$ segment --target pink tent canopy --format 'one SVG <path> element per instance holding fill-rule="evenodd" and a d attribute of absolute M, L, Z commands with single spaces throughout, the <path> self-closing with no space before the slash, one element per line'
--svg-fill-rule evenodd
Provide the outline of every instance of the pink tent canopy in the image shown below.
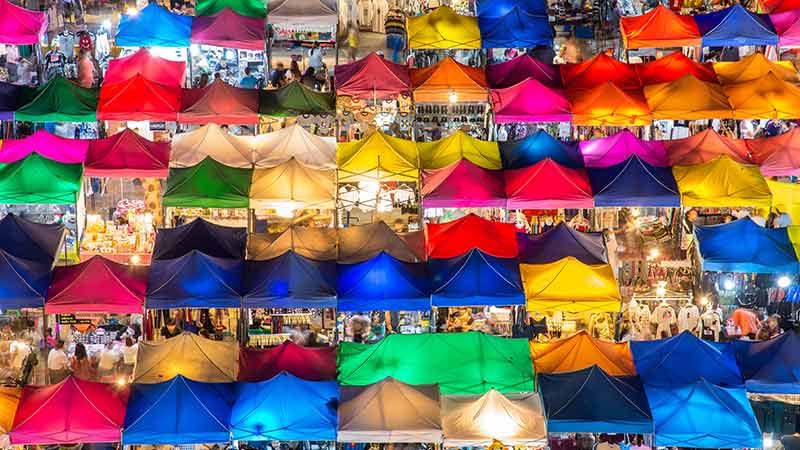
<path fill-rule="evenodd" d="M 548 87 L 533 78 L 529 78 L 511 87 L 491 90 L 491 97 L 497 123 L 522 122 L 558 122 L 571 120 L 570 103 L 562 89 Z"/>
<path fill-rule="evenodd" d="M 636 155 L 648 164 L 659 167 L 665 167 L 670 165 L 664 145 L 661 141 L 644 141 L 639 139 L 627 129 L 607 137 L 580 142 L 579 147 L 584 159 L 586 167 L 595 168 L 601 168 L 613 166 L 622 163 L 631 156 Z"/>
<path fill-rule="evenodd" d="M 800 46 L 800 9 L 793 9 L 784 12 L 774 13 L 769 15 L 771 21 L 779 38 L 779 46 L 784 47 L 796 47 Z"/>
<path fill-rule="evenodd" d="M 129 388 L 83 380 L 70 376 L 58 384 L 41 386 L 28 385 L 24 387 L 16 413 L 10 434 L 12 445 L 32 444 L 103 443 L 119 442 L 129 395 Z"/>
<path fill-rule="evenodd" d="M 562 208 L 594 208 L 591 186 L 586 171 L 582 169 L 573 169 L 562 166 L 551 159 L 547 158 L 534 165 L 525 168 L 506 170 L 504 174 L 509 209 Z"/>
<path fill-rule="evenodd" d="M 28 10 L 14 4 L 7 0 L 0 0 L 0 44 L 25 45 L 37 44 L 46 31 L 47 27 L 47 22 L 46 13 Z"/>
<path fill-rule="evenodd" d="M 22 139 L 8 139 L 3 141 L 0 150 L 0 163 L 10 163 L 23 159 L 32 153 L 36 153 L 50 160 L 70 164 L 82 164 L 85 160 L 90 140 L 63 138 L 50 133 L 43 129 L 37 131 L 32 135 Z"/>
<path fill-rule="evenodd" d="M 112 59 L 109 63 L 103 82 L 103 86 L 113 84 L 125 82 L 138 75 L 151 82 L 170 87 L 180 87 L 183 82 L 186 63 L 167 60 L 153 55 L 146 49 L 142 48 L 134 54 L 121 58 Z"/>
<path fill-rule="evenodd" d="M 86 158 L 84 174 L 88 176 L 107 177 L 143 177 L 166 178 L 169 170 L 170 142 L 153 142 L 127 128 L 120 132 L 103 139 L 91 140 Z"/>
<path fill-rule="evenodd" d="M 45 313 L 52 314 L 82 312 L 96 312 L 117 314 L 142 313 L 147 284 L 148 267 L 132 265 L 120 264 L 100 256 L 95 256 L 77 265 L 57 266 L 53 271 L 52 281 L 48 289 L 45 305 Z"/>
<path fill-rule="evenodd" d="M 501 63 L 487 65 L 486 70 L 487 81 L 490 87 L 495 89 L 511 87 L 529 78 L 535 79 L 545 86 L 553 88 L 563 88 L 562 84 L 561 75 L 558 66 L 544 63 L 526 54 L 522 55 Z"/>
<path fill-rule="evenodd" d="M 190 39 L 191 43 L 250 50 L 264 50 L 265 44 L 266 29 L 263 18 L 243 16 L 227 7 L 212 16 L 198 16 L 194 17 Z"/>
<path fill-rule="evenodd" d="M 760 138 L 740 141 L 745 143 L 752 154 L 753 161 L 760 166 L 761 173 L 765 176 L 800 176 L 800 129 L 794 127 L 787 132 L 778 136 Z"/>
<path fill-rule="evenodd" d="M 504 207 L 506 202 L 502 171 L 485 169 L 474 164 L 467 160 L 463 159 L 440 169 L 422 171 L 422 186 L 421 191 L 423 206 L 430 208 Z"/>
<path fill-rule="evenodd" d="M 665 147 L 671 165 L 678 165 L 685 166 L 702 164 L 712 160 L 722 155 L 726 155 L 738 163 L 747 164 L 752 164 L 747 146 L 745 141 L 721 135 L 712 128 L 710 128 L 685 138 L 661 141 Z"/>
<path fill-rule="evenodd" d="M 242 348 L 239 354 L 239 381 L 256 382 L 270 379 L 284 371 L 304 380 L 317 381 L 335 380 L 337 373 L 336 363 L 337 347 L 332 346 L 311 348 L 299 346 L 290 341 L 285 341 L 284 343 L 276 347 L 266 349 Z"/>

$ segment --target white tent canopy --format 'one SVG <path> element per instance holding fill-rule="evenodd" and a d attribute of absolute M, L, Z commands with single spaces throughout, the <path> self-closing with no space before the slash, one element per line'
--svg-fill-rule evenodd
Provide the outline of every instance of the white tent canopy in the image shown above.
<path fill-rule="evenodd" d="M 275 258 L 288 251 L 293 251 L 299 255 L 311 259 L 324 261 L 336 260 L 337 256 L 336 230 L 332 228 L 322 228 L 300 227 L 288 227 L 284 232 L 265 234 L 252 233 L 248 235 L 247 254 L 247 259 L 254 260 L 265 260 Z"/>
<path fill-rule="evenodd" d="M 253 151 L 253 144 L 252 137 L 232 135 L 216 124 L 208 124 L 188 132 L 175 134 L 171 144 L 171 166 L 180 168 L 194 166 L 209 156 L 218 162 L 230 167 L 245 168 L 252 168 Z"/>
<path fill-rule="evenodd" d="M 422 241 L 416 237 L 423 232 L 410 233 L 402 236 L 394 232 L 386 223 L 380 222 L 348 227 L 338 230 L 338 240 L 339 248 L 338 261 L 344 263 L 353 263 L 366 261 L 382 252 L 385 252 L 397 259 L 407 262 L 418 262 L 424 258 L 424 247 L 416 248 Z"/>
<path fill-rule="evenodd" d="M 291 210 L 313 207 L 318 208 L 333 208 L 335 203 L 336 182 L 335 169 L 316 169 L 308 167 L 293 158 L 275 167 L 255 169 L 250 190 L 250 208 L 285 208 Z"/>
<path fill-rule="evenodd" d="M 234 342 L 224 342 L 207 339 L 192 333 L 186 332 L 178 336 L 159 342 L 142 342 L 138 344 L 137 359 L 134 372 L 134 383 L 147 384 L 159 383 L 169 380 L 178 375 L 200 382 L 231 382 L 236 381 L 238 368 L 238 345 Z"/>
<path fill-rule="evenodd" d="M 293 158 L 308 167 L 319 169 L 336 169 L 336 142 L 334 137 L 322 137 L 314 135 L 300 125 L 295 123 L 277 131 L 259 135 L 252 138 L 255 156 L 254 164 L 256 168 L 264 168 L 273 167 L 284 163 Z"/>
<path fill-rule="evenodd" d="M 267 24 L 306 30 L 320 29 L 318 27 L 332 27 L 337 25 L 338 19 L 337 4 L 335 0 L 268 0 Z"/>

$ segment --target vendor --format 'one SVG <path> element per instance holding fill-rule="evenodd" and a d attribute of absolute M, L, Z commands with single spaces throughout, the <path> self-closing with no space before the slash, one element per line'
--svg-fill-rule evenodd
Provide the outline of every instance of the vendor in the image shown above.
<path fill-rule="evenodd" d="M 182 334 L 183 330 L 177 326 L 176 320 L 172 317 L 161 329 L 161 336 L 166 339 L 178 336 Z"/>

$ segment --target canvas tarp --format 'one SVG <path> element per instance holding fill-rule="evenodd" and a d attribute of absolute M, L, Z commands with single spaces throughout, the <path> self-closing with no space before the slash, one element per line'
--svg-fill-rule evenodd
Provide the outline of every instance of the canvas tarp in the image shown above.
<path fill-rule="evenodd" d="M 610 56 L 603 52 L 588 60 L 578 63 L 560 65 L 561 74 L 564 85 L 568 90 L 582 90 L 595 88 L 607 83 L 613 83 L 619 90 L 635 90 L 641 87 L 634 65 L 625 63 Z"/>
<path fill-rule="evenodd" d="M 303 380 L 287 373 L 281 373 L 270 379 L 256 383 L 236 383 L 236 399 L 230 412 L 231 438 L 235 440 L 254 441 L 330 441 L 336 440 L 338 391 L 338 387 L 335 381 L 311 381 Z"/>
<path fill-rule="evenodd" d="M 420 163 L 419 150 L 415 142 L 391 136 L 377 129 L 360 140 L 337 144 L 337 161 L 340 182 L 349 181 L 375 180 L 384 181 L 418 181 Z"/>
<path fill-rule="evenodd" d="M 583 159 L 576 142 L 565 142 L 557 139 L 545 131 L 540 129 L 521 140 L 499 142 L 502 163 L 504 169 L 517 169 L 527 167 L 549 158 L 562 166 L 572 168 L 580 168 L 584 166 Z"/>
<path fill-rule="evenodd" d="M 246 168 L 252 168 L 254 148 L 253 138 L 249 136 L 240 136 L 231 134 L 219 125 L 210 123 L 190 131 L 176 134 L 171 142 L 171 166 L 181 168 L 194 166 L 209 157 L 229 167 Z"/>
<path fill-rule="evenodd" d="M 218 225 L 202 218 L 198 218 L 188 223 L 172 228 L 160 228 L 157 233 L 152 256 L 153 260 L 178 258 L 191 252 L 197 250 L 207 255 L 219 258 L 244 259 L 247 235 L 245 227 L 231 227 Z"/>
<path fill-rule="evenodd" d="M 147 309 L 198 308 L 237 308 L 241 306 L 242 284 L 244 261 L 208 256 L 195 249 L 183 256 L 173 259 L 153 261 L 148 279 L 146 305 Z"/>
<path fill-rule="evenodd" d="M 623 163 L 632 156 L 637 156 L 650 165 L 662 167 L 669 165 L 663 141 L 650 141 L 638 139 L 631 131 L 626 129 L 607 137 L 583 141 L 579 145 L 583 159 L 587 167 L 594 168 L 600 168 L 613 166 Z"/>
<path fill-rule="evenodd" d="M 747 206 L 769 208 L 771 201 L 771 194 L 764 178 L 759 171 L 759 166 L 740 164 L 726 155 L 722 155 L 712 160 L 698 165 L 673 167 L 673 171 L 681 196 L 681 202 L 683 206 L 711 207 L 743 207 Z"/>
<path fill-rule="evenodd" d="M 238 360 L 238 344 L 231 341 L 218 341 L 204 338 L 196 334 L 185 332 L 178 336 L 157 342 L 140 342 L 138 347 L 137 360 L 133 380 L 134 384 L 150 384 L 159 383 L 173 379 L 177 376 L 183 376 L 199 382 L 218 383 L 231 382 L 237 380 Z"/>
<path fill-rule="evenodd" d="M 259 90 L 234 87 L 219 79 L 204 87 L 183 89 L 181 96 L 181 107 L 177 120 L 182 123 L 191 124 L 205 124 L 211 122 L 219 124 L 258 124 L 258 100 Z"/>
<path fill-rule="evenodd" d="M 445 57 L 442 61 L 428 67 L 411 69 L 411 77 L 414 101 L 420 103 L 451 103 L 451 94 L 455 94 L 455 99 L 459 102 L 486 102 L 488 97 L 488 87 L 485 72 L 480 68 L 460 64 L 451 57 Z"/>
<path fill-rule="evenodd" d="M 351 63 L 339 64 L 335 66 L 334 71 L 335 90 L 338 96 L 350 96 L 364 100 L 387 99 L 394 98 L 401 95 L 411 95 L 411 81 L 409 67 L 405 65 L 396 64 L 372 51 L 365 57 Z"/>
<path fill-rule="evenodd" d="M 84 173 L 88 176 L 103 177 L 147 177 L 166 178 L 169 170 L 170 146 L 169 142 L 158 142 L 150 141 L 129 128 L 125 128 L 120 132 L 105 138 L 91 140 L 89 146 L 85 161 Z"/>
<path fill-rule="evenodd" d="M 193 19 L 190 41 L 194 44 L 208 45 L 212 46 L 261 51 L 265 49 L 266 28 L 262 17 L 250 17 L 243 15 L 227 6 L 212 15 L 206 16 L 198 16 Z"/>
<path fill-rule="evenodd" d="M 40 386 L 28 385 L 23 388 L 11 431 L 11 444 L 16 445 L 36 444 L 41 445 L 84 443 L 104 443 L 120 441 L 120 431 L 122 427 L 129 395 L 129 389 L 115 385 L 99 383 L 80 379 L 74 376 L 70 376 L 57 384 Z"/>
<path fill-rule="evenodd" d="M 256 168 L 275 167 L 293 158 L 308 167 L 319 169 L 336 169 L 336 141 L 334 137 L 324 137 L 315 135 L 306 130 L 302 125 L 296 123 L 273 132 L 260 134 L 251 138 L 254 151 L 254 164 Z"/>
<path fill-rule="evenodd" d="M 655 207 L 680 208 L 680 196 L 677 185 L 670 167 L 656 167 L 645 162 L 639 157 L 635 155 L 615 166 L 603 168 L 588 168 L 588 176 L 590 181 L 596 207 Z"/>
<path fill-rule="evenodd" d="M 99 92 L 98 88 L 85 88 L 61 76 L 56 76 L 40 87 L 36 92 L 36 96 L 29 102 L 19 108 L 14 115 L 15 120 L 37 122 L 95 122 L 98 103 Z"/>
<path fill-rule="evenodd" d="M 628 343 L 619 343 L 594 338 L 585 329 L 572 336 L 543 343 L 531 341 L 530 346 L 534 369 L 537 374 L 544 374 L 563 373 L 586 369 L 595 366 L 601 369 L 607 374 L 613 376 L 631 376 L 636 375 L 636 370 Z"/>
<path fill-rule="evenodd" d="M 800 46 L 800 11 L 793 9 L 782 12 L 773 13 L 769 16 L 772 23 L 779 38 L 778 46 L 785 48 L 795 48 Z"/>
<path fill-rule="evenodd" d="M 48 23 L 46 13 L 44 12 L 28 10 L 16 5 L 8 0 L 0 0 L 0 43 L 12 45 L 34 45 L 40 43 L 41 38 L 45 35 Z"/>
<path fill-rule="evenodd" d="M 421 16 L 407 18 L 408 43 L 409 49 L 472 49 L 481 48 L 481 31 L 478 25 L 478 21 L 475 17 L 459 15 L 448 6 L 440 6 L 429 13 Z"/>
<path fill-rule="evenodd" d="M 428 270 L 431 283 L 431 302 L 434 307 L 478 306 L 497 305 L 497 306 L 522 305 L 525 301 L 519 270 L 519 264 L 516 258 L 497 258 L 474 249 L 467 253 L 454 258 L 442 259 L 431 258 L 428 262 Z"/>
<path fill-rule="evenodd" d="M 338 356 L 339 382 L 342 386 L 362 386 L 377 382 L 390 376 L 409 384 L 438 384 L 443 394 L 483 394 L 494 388 L 501 392 L 530 392 L 534 391 L 532 366 L 527 339 L 509 339 L 476 332 L 457 333 L 391 334 L 374 344 L 341 343 Z"/>
<path fill-rule="evenodd" d="M 4 139 L 0 148 L 0 163 L 10 163 L 24 159 L 30 155 L 35 153 L 49 160 L 66 164 L 81 164 L 85 161 L 90 140 L 65 138 L 50 133 L 44 129 L 40 129 L 30 136 L 20 139 Z"/>
<path fill-rule="evenodd" d="M 624 91 L 610 81 L 589 89 L 583 89 L 576 91 L 568 91 L 573 117 L 572 121 L 573 125 L 598 126 L 649 126 L 652 121 L 652 115 L 643 94 L 640 89 Z"/>
<path fill-rule="evenodd" d="M 553 47 L 553 29 L 548 20 L 548 9 L 546 3 L 542 0 L 496 0 L 477 2 L 478 25 L 480 32 L 482 47 L 487 49 L 496 48 L 534 48 L 540 46 Z"/>
<path fill-rule="evenodd" d="M 526 53 L 523 54 L 512 59 L 499 63 L 487 65 L 485 71 L 489 86 L 494 89 L 507 88 L 515 85 L 529 78 L 533 78 L 543 85 L 552 88 L 563 88 L 559 66 L 546 63 L 532 57 Z"/>
<path fill-rule="evenodd" d="M 6 82 L 0 82 L 0 120 L 13 120 L 14 116 L 14 112 L 34 99 L 38 93 L 38 88 L 21 85 L 13 84 Z"/>
<path fill-rule="evenodd" d="M 723 89 L 719 84 L 701 81 L 689 73 L 681 78 L 671 82 L 649 85 L 644 88 L 644 93 L 654 120 L 700 120 L 716 118 L 720 119 L 733 118 L 733 112 L 728 99 L 728 91 Z"/>
<path fill-rule="evenodd" d="M 252 308 L 336 308 L 336 264 L 332 261 L 319 261 L 306 258 L 290 251 L 272 259 L 257 261 L 245 261 L 243 287 L 243 307 Z"/>
<path fill-rule="evenodd" d="M 338 442 L 389 443 L 439 443 L 442 439 L 442 421 L 440 411 L 440 397 L 439 386 L 432 384 L 410 385 L 389 377 L 367 386 L 344 386 L 340 388 L 340 396 L 338 408 Z"/>
<path fill-rule="evenodd" d="M 164 206 L 215 208 L 247 208 L 249 204 L 249 195 L 252 179 L 253 169 L 230 167 L 216 161 L 209 156 L 196 165 L 186 168 L 171 168 L 162 201 Z"/>
<path fill-rule="evenodd" d="M 290 29 L 299 25 L 307 27 L 316 27 L 314 28 L 327 27 L 332 28 L 336 26 L 338 21 L 337 4 L 334 0 L 268 0 L 267 23 L 286 27 Z"/>
<path fill-rule="evenodd" d="M 156 3 L 149 3 L 145 8 L 132 14 L 126 13 L 121 15 L 114 41 L 116 46 L 127 47 L 189 47 L 192 28 L 192 17 L 171 12 Z"/>
<path fill-rule="evenodd" d="M 52 261 L 34 261 L 15 256 L 4 250 L 0 250 L 0 305 L 3 309 L 42 308 L 51 277 Z"/>
<path fill-rule="evenodd" d="M 448 448 L 457 447 L 491 447 L 496 440 L 510 446 L 544 446 L 547 441 L 547 433 L 540 399 L 536 393 L 514 393 L 502 394 L 492 388 L 484 395 L 444 395 L 441 399 L 441 409 L 444 439 L 444 446 Z"/>
<path fill-rule="evenodd" d="M 526 264 L 545 264 L 554 262 L 568 256 L 574 257 L 585 264 L 604 264 L 608 262 L 606 247 L 601 233 L 586 233 L 575 230 L 562 221 L 552 228 L 537 235 L 522 233 L 517 233 L 517 241 L 519 252 L 519 262 Z"/>
<path fill-rule="evenodd" d="M 439 169 L 464 159 L 486 169 L 502 169 L 500 158 L 499 149 L 497 142 L 479 140 L 459 130 L 450 135 L 435 141 L 418 143 L 422 169 Z"/>
<path fill-rule="evenodd" d="M 771 339 L 757 342 L 740 340 L 732 341 L 736 353 L 738 365 L 745 379 L 747 392 L 770 394 L 800 394 L 800 336 L 792 329 Z"/>
<path fill-rule="evenodd" d="M 594 204 L 590 183 L 585 168 L 574 169 L 561 166 L 553 160 L 546 159 L 532 166 L 519 169 L 508 169 L 503 172 L 505 183 L 506 195 L 508 199 L 507 208 L 512 209 L 563 208 L 593 208 Z"/>
<path fill-rule="evenodd" d="M 424 207 L 429 208 L 503 208 L 506 204 L 503 174 L 502 170 L 495 170 L 485 169 L 472 163 L 467 160 L 463 159 L 448 166 L 438 169 L 422 171 L 420 193 Z"/>
<path fill-rule="evenodd" d="M 741 59 L 735 62 L 717 62 L 713 63 L 713 67 L 719 81 L 724 85 L 738 84 L 757 80 L 771 73 L 784 81 L 793 82 L 798 82 L 798 73 L 791 61 L 771 61 L 766 58 L 763 53 L 756 52 Z"/>
<path fill-rule="evenodd" d="M 639 16 L 620 17 L 620 32 L 625 48 L 631 49 L 648 48 L 692 47 L 699 46 L 701 42 L 700 33 L 692 16 L 680 16 L 662 4 L 658 4 L 655 8 Z"/>
<path fill-rule="evenodd" d="M 515 224 L 496 222 L 484 219 L 474 214 L 469 214 L 451 222 L 436 224 L 427 224 L 426 229 L 426 252 L 429 257 L 438 258 L 451 258 L 462 255 L 473 249 L 478 249 L 490 255 L 501 258 L 513 258 L 517 256 L 516 229 Z"/>
<path fill-rule="evenodd" d="M 693 60 L 686 56 L 680 51 L 674 51 L 668 55 L 645 63 L 635 65 L 636 72 L 642 85 L 646 86 L 654 84 L 666 83 L 678 80 L 688 74 L 701 81 L 712 83 L 718 83 L 717 75 L 714 70 L 712 63 L 701 63 Z M 667 9 L 660 6 L 655 9 Z"/>
<path fill-rule="evenodd" d="M 325 209 L 335 207 L 336 185 L 336 173 L 334 169 L 316 169 L 308 167 L 293 158 L 275 167 L 254 169 L 249 193 L 250 203 L 250 208 L 287 208 L 293 211 L 298 209 L 315 208 Z"/>
<path fill-rule="evenodd" d="M 401 261 L 408 262 L 418 262 L 425 259 L 424 250 L 418 249 L 413 245 L 413 239 L 409 239 L 411 232 L 404 235 L 396 233 L 386 222 L 381 221 L 368 224 L 347 227 L 336 230 L 337 234 L 338 257 L 334 258 L 340 263 L 353 263 L 366 261 L 384 252 Z"/>
<path fill-rule="evenodd" d="M 800 224 L 800 184 L 767 180 L 768 186 L 772 195 L 772 209 L 789 214 L 793 224 Z M 791 232 L 791 228 L 789 228 L 790 232 L 790 238 L 792 237 Z"/>
<path fill-rule="evenodd" d="M 162 85 L 148 80 L 139 74 L 128 80 L 113 84 L 106 82 L 101 86 L 97 115 L 98 120 L 137 121 L 175 121 L 180 108 L 181 89 L 177 87 Z"/>
<path fill-rule="evenodd" d="M 45 304 L 45 313 L 50 314 L 71 314 L 77 312 L 89 313 L 130 314 L 142 314 L 146 289 L 148 266 L 142 266 L 121 264 L 99 256 L 95 256 L 79 264 L 67 266 L 58 266 L 54 269 Z"/>
<path fill-rule="evenodd" d="M 66 230 L 64 225 L 59 223 L 45 224 L 33 222 L 12 213 L 7 213 L 0 221 L 0 250 L 19 258 L 37 261 L 52 266 L 57 256 L 62 249 L 62 244 Z"/>
<path fill-rule="evenodd" d="M 259 113 L 266 116 L 279 117 L 296 116 L 310 114 L 323 115 L 335 112 L 336 101 L 334 92 L 320 92 L 309 88 L 298 81 L 294 81 L 277 89 L 259 90 Z"/>
<path fill-rule="evenodd" d="M 196 16 L 211 16 L 216 15 L 226 9 L 230 9 L 242 16 L 262 19 L 266 17 L 266 2 L 262 0 L 199 0 L 196 6 Z"/>
<path fill-rule="evenodd" d="M 103 79 L 103 84 L 117 84 L 131 79 L 138 75 L 154 83 L 172 87 L 179 87 L 183 84 L 186 62 L 171 61 L 152 54 L 149 50 L 143 48 L 128 56 L 124 57 L 111 59 L 108 64 L 108 68 Z"/>
<path fill-rule="evenodd" d="M 337 373 L 336 362 L 337 347 L 333 346 L 317 347 L 306 347 L 298 345 L 288 339 L 276 347 L 266 348 L 243 347 L 240 351 L 238 381 L 254 382 L 268 380 L 284 372 L 289 373 L 303 380 L 316 381 L 336 380 Z"/>
<path fill-rule="evenodd" d="M 709 13 L 694 15 L 695 21 L 702 37 L 702 45 L 706 47 L 739 46 L 778 45 L 778 38 L 768 15 L 764 14 L 757 14 L 749 11 L 739 4 Z"/>
<path fill-rule="evenodd" d="M 247 260 L 266 260 L 275 258 L 289 251 L 310 259 L 324 261 L 332 261 L 337 259 L 337 234 L 334 228 L 325 228 L 292 226 L 281 232 L 264 234 L 253 233 L 248 235 L 247 250 Z"/>
<path fill-rule="evenodd" d="M 18 408 L 19 401 L 22 393 L 22 388 L 18 387 L 8 387 L 4 386 L 0 388 L 0 432 L 1 438 L 6 445 L 10 445 L 10 438 L 8 434 L 12 428 L 16 411 Z"/>
<path fill-rule="evenodd" d="M 800 130 L 791 127 L 787 132 L 776 136 L 758 138 L 742 141 L 750 151 L 754 163 L 760 166 L 761 173 L 765 176 L 800 176 Z"/>
<path fill-rule="evenodd" d="M 713 160 L 722 155 L 726 155 L 736 162 L 746 164 L 750 163 L 750 158 L 746 141 L 732 138 L 720 134 L 710 127 L 705 130 L 685 138 L 662 141 L 667 153 L 670 165 L 690 166 L 699 165 Z"/>
<path fill-rule="evenodd" d="M 611 266 L 607 264 L 588 265 L 571 256 L 548 264 L 519 264 L 526 297 L 527 310 L 544 312 L 559 311 L 571 313 L 588 312 L 619 312 L 621 297 Z"/>
<path fill-rule="evenodd" d="M 513 86 L 501 89 L 493 89 L 491 92 L 492 106 L 497 123 L 524 122 L 567 122 L 571 121 L 570 104 L 563 90 L 547 87 L 531 77 Z"/>
<path fill-rule="evenodd" d="M 571 372 L 554 374 L 538 374 L 538 380 L 547 421 L 548 433 L 630 433 L 651 434 L 653 430 L 653 417 L 641 379 L 635 376 L 611 376 L 595 365 L 587 368 Z"/>
<path fill-rule="evenodd" d="M 729 223 L 695 227 L 695 234 L 704 271 L 760 273 L 795 273 L 800 271 L 800 264 L 785 228 L 768 228 L 758 225 L 749 216 Z"/>
<path fill-rule="evenodd" d="M 34 153 L 21 160 L 6 164 L 0 164 L 0 203 L 15 204 L 75 204 L 81 186 L 82 164 L 65 164 L 53 161 Z"/>
<path fill-rule="evenodd" d="M 800 118 L 800 88 L 788 82 L 781 80 L 773 73 L 768 73 L 757 80 L 735 85 L 725 86 L 724 90 L 732 107 L 735 119 L 779 119 L 784 120 Z"/>
<path fill-rule="evenodd" d="M 363 311 L 380 310 L 403 311 L 418 311 L 430 309 L 430 288 L 425 263 L 410 263 L 399 260 L 384 251 L 364 262 L 348 264 L 337 263 L 337 275 L 338 311 Z"/>

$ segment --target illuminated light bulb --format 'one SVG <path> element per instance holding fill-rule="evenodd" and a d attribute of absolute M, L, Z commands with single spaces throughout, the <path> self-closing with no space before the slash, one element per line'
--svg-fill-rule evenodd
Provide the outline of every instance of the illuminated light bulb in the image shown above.
<path fill-rule="evenodd" d="M 124 386 L 127 384 L 127 380 L 124 378 L 121 377 L 117 379 L 116 384 L 120 386 Z"/>
<path fill-rule="evenodd" d="M 130 258 L 130 263 L 134 265 L 137 265 L 141 263 L 141 259 L 140 255 L 132 255 Z"/>
<path fill-rule="evenodd" d="M 639 217 L 641 213 L 639 209 L 637 208 L 633 208 L 631 211 L 631 215 L 636 218 L 637 217 Z"/>
<path fill-rule="evenodd" d="M 765 449 L 769 449 L 773 447 L 774 443 L 774 441 L 772 437 L 770 436 L 765 436 L 763 440 L 763 448 Z"/>
<path fill-rule="evenodd" d="M 658 258 L 660 255 L 660 251 L 658 248 L 654 248 L 650 250 L 650 254 L 649 252 L 651 258 L 654 259 Z"/>
<path fill-rule="evenodd" d="M 787 276 L 782 276 L 778 278 L 777 283 L 778 287 L 782 288 L 786 288 L 790 286 L 792 282 L 791 278 Z"/>
<path fill-rule="evenodd" d="M 659 286 L 656 290 L 656 294 L 658 297 L 662 297 L 665 296 L 666 292 L 666 290 L 663 286 Z"/>
<path fill-rule="evenodd" d="M 128 7 L 126 11 L 126 15 L 130 16 L 134 16 L 138 15 L 138 11 L 139 12 L 135 7 Z"/>
<path fill-rule="evenodd" d="M 280 207 L 276 208 L 276 212 L 279 217 L 284 218 L 293 218 L 294 216 L 294 212 L 295 212 L 294 208 L 286 206 L 282 206 L 284 207 Z"/>
<path fill-rule="evenodd" d="M 702 296 L 700 299 L 700 304 L 704 306 L 708 304 L 709 302 L 708 298 L 706 296 Z"/>
<path fill-rule="evenodd" d="M 458 101 L 458 96 L 456 92 L 452 90 L 451 90 L 448 95 L 449 103 L 457 103 Z"/>
<path fill-rule="evenodd" d="M 192 56 L 196 56 L 200 54 L 200 50 L 199 46 L 195 44 L 191 44 L 189 48 L 190 53 Z"/>
<path fill-rule="evenodd" d="M 729 278 L 726 278 L 723 283 L 723 285 L 724 289 L 729 291 L 734 289 L 735 288 L 735 284 L 733 280 Z"/>

